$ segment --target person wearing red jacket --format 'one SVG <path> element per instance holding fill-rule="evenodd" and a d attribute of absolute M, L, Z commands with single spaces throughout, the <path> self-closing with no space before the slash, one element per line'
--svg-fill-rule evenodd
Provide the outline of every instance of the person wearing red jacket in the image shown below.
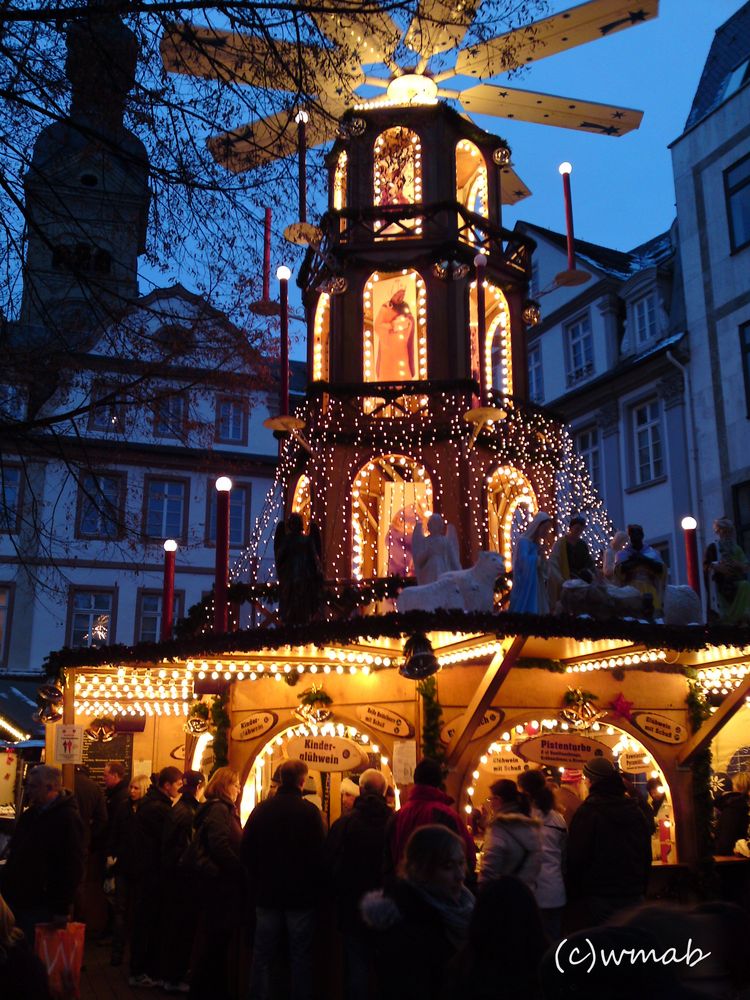
<path fill-rule="evenodd" d="M 442 824 L 455 832 L 463 841 L 466 855 L 467 869 L 467 882 L 473 883 L 475 879 L 476 853 L 474 842 L 461 818 L 451 804 L 453 800 L 443 790 L 443 773 L 441 764 L 437 760 L 426 758 L 417 764 L 414 773 L 414 783 L 408 793 L 405 804 L 395 815 L 389 824 L 384 865 L 385 880 L 390 882 L 397 873 L 409 838 L 416 828 L 433 824 Z"/>

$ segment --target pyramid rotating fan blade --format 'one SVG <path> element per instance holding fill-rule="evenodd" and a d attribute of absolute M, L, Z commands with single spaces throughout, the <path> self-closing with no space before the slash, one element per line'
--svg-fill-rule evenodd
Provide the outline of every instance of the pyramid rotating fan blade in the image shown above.
<path fill-rule="evenodd" d="M 298 133 L 295 120 L 296 109 L 292 108 L 257 120 L 251 125 L 246 125 L 230 132 L 213 136 L 206 142 L 214 159 L 236 173 L 240 173 L 270 161 L 296 153 Z M 307 145 L 311 147 L 330 140 L 336 135 L 338 124 L 336 115 L 327 116 L 318 107 L 310 106 L 308 110 L 309 118 L 306 128 Z"/>
<path fill-rule="evenodd" d="M 297 0 L 299 8 L 306 12 L 321 33 L 336 43 L 347 55 L 348 60 L 363 64 L 389 62 L 400 40 L 401 32 L 388 13 L 381 9 L 374 9 L 377 5 L 371 0 L 365 4 L 366 10 L 362 10 L 361 0 L 337 0 L 334 11 L 320 12 L 320 8 L 306 0 Z"/>
<path fill-rule="evenodd" d="M 643 0 L 636 5 L 618 0 L 592 0 L 484 42 L 470 46 L 457 57 L 455 75 L 471 75 L 484 79 L 612 34 L 646 21 L 657 16 L 659 0 Z"/>
<path fill-rule="evenodd" d="M 275 40 L 271 44 L 267 38 L 203 27 L 195 27 L 183 23 L 174 25 L 161 39 L 160 47 L 163 64 L 168 71 L 206 78 L 237 82 L 269 89 L 310 92 L 314 85 L 320 50 L 313 47 Z"/>
<path fill-rule="evenodd" d="M 420 0 L 417 10 L 404 37 L 404 42 L 407 46 L 426 60 L 435 54 L 455 48 L 460 44 L 472 22 L 482 0 L 459 0 L 453 3 L 442 0 Z"/>
<path fill-rule="evenodd" d="M 614 136 L 621 136 L 639 127 L 643 116 L 643 112 L 626 108 L 621 108 L 577 99 L 521 90 L 500 85 L 480 84 L 461 92 L 460 101 L 465 108 L 472 113 L 560 127 Z"/>
<path fill-rule="evenodd" d="M 531 191 L 520 178 L 511 164 L 501 168 L 501 203 L 504 205 L 511 205 L 516 203 L 531 195 Z"/>

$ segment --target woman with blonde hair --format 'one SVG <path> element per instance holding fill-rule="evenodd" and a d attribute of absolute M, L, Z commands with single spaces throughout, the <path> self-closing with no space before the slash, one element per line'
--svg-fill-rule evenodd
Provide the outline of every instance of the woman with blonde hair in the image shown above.
<path fill-rule="evenodd" d="M 241 786 L 238 772 L 229 766 L 217 768 L 206 787 L 205 801 L 196 814 L 193 838 L 197 856 L 200 860 L 197 889 L 202 895 L 201 921 L 197 937 L 197 953 L 194 964 L 190 995 L 208 1000 L 224 1000 L 229 997 L 228 958 L 234 932 L 240 922 L 244 907 L 245 874 L 240 859 L 242 832 L 237 807 Z"/>
<path fill-rule="evenodd" d="M 736 841 L 748 838 L 748 825 L 750 818 L 750 771 L 738 771 L 732 777 L 732 791 L 725 793 L 716 805 L 719 812 L 716 830 L 714 853 L 719 856 L 733 856 Z"/>
<path fill-rule="evenodd" d="M 20 928 L 16 926 L 14 914 L 0 894 L 0 994 L 4 1000 L 49 1000 L 51 995 L 49 991 L 46 971 L 42 962 L 31 950 Z"/>

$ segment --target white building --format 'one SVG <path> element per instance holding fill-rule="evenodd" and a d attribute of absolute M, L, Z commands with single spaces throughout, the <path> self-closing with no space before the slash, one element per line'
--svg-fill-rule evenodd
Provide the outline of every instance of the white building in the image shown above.
<path fill-rule="evenodd" d="M 750 6 L 748 2 L 716 32 L 683 134 L 672 145 L 672 152 L 687 327 L 690 341 L 690 375 L 695 431 L 695 456 L 701 486 L 698 515 L 709 536 L 712 519 L 725 514 L 735 520 L 741 545 L 750 553 Z"/>
<path fill-rule="evenodd" d="M 92 50 L 74 23 L 68 35 L 68 72 L 73 83 L 72 113 L 40 134 L 26 181 L 27 215 L 30 221 L 20 321 L 5 325 L 0 380 L 0 669 L 12 674 L 39 670 L 48 651 L 65 646 L 123 643 L 160 639 L 164 539 L 176 539 L 175 621 L 212 588 L 215 558 L 215 479 L 226 474 L 234 479 L 230 510 L 230 560 L 246 547 L 275 472 L 278 445 L 262 420 L 278 411 L 277 375 L 248 343 L 247 336 L 195 295 L 176 285 L 139 298 L 136 279 L 149 207 L 148 166 L 142 146 L 123 124 L 124 93 L 100 95 L 87 74 L 97 75 L 96 59 L 117 58 L 134 71 L 133 35 L 120 24 L 96 21 L 93 30 L 104 32 Z M 292 364 L 292 389 L 305 386 L 303 366 Z M 104 136 L 101 143 L 89 141 L 92 128 Z"/>

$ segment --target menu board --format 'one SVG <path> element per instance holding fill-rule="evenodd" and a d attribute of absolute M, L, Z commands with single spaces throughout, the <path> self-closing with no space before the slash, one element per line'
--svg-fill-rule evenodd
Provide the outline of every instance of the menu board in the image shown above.
<path fill-rule="evenodd" d="M 106 765 L 111 762 L 121 762 L 126 769 L 126 773 L 129 777 L 132 772 L 133 744 L 133 733 L 128 733 L 117 734 L 110 741 L 106 742 L 84 738 L 83 744 L 82 763 L 88 768 L 91 778 L 98 783 L 103 783 L 103 772 Z"/>

